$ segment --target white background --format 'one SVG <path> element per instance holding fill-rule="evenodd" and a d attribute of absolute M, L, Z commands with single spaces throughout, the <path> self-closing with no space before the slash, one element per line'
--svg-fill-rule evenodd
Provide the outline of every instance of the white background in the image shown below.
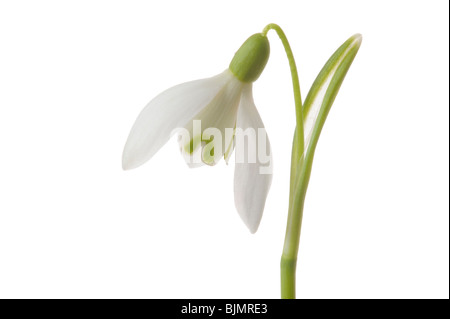
<path fill-rule="evenodd" d="M 265 71 L 254 87 L 254 98 L 267 129 L 274 153 L 274 177 L 260 229 L 252 236 L 235 211 L 233 197 L 233 164 L 189 170 L 182 160 L 175 140 L 171 140 L 153 159 L 140 168 L 125 172 L 121 169 L 121 152 L 132 124 L 145 104 L 164 89 L 185 81 L 212 76 L 224 70 L 243 41 L 269 23 L 278 23 L 288 35 L 298 64 L 303 97 L 328 57 L 353 33 L 363 33 L 364 41 L 332 108 L 318 146 L 306 202 L 297 280 L 299 298 L 449 298 L 449 144 L 448 1 L 258 1 L 1 1 L 0 12 L 0 297 L 87 298 L 279 298 L 279 264 L 287 215 L 290 151 L 294 127 L 294 106 L 288 65 L 281 44 L 273 32 L 269 33 L 271 56 Z"/>

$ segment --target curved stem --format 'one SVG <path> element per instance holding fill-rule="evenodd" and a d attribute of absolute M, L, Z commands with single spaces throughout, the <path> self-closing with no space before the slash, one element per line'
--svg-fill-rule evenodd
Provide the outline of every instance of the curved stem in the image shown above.
<path fill-rule="evenodd" d="M 290 64 L 296 109 L 296 120 L 297 124 L 294 137 L 291 163 L 289 209 L 284 246 L 280 265 L 281 271 L 281 298 L 295 298 L 295 278 L 304 204 L 307 189 L 310 178 L 314 154 L 321 131 L 329 111 L 337 94 L 345 76 L 357 53 L 361 44 L 362 38 L 361 34 L 356 34 L 348 39 L 344 44 L 340 46 L 330 58 L 320 72 L 313 84 L 303 106 L 301 100 L 300 89 L 297 70 L 291 49 L 284 33 L 277 24 L 269 24 L 264 29 L 262 34 L 266 36 L 267 32 L 272 29 L 276 31 L 284 46 Z M 307 118 L 313 104 L 317 109 L 317 114 L 311 129 L 305 151 L 303 115 Z"/>
<path fill-rule="evenodd" d="M 262 34 L 266 36 L 269 30 L 274 30 L 279 37 L 284 47 L 289 63 L 291 73 L 295 105 L 297 130 L 296 128 L 296 142 L 298 150 L 303 150 L 304 145 L 303 126 L 303 120 L 302 103 L 298 73 L 294 57 L 289 43 L 286 36 L 281 27 L 276 24 L 268 24 L 263 30 Z"/>
<path fill-rule="evenodd" d="M 282 29 L 277 24 L 269 24 L 264 29 L 262 33 L 265 37 L 270 29 L 275 30 L 283 45 L 289 62 L 292 79 L 295 104 L 296 118 L 296 127 L 294 137 L 291 162 L 290 183 L 289 208 L 285 239 L 280 266 L 281 284 L 281 298 L 286 299 L 295 298 L 296 272 L 297 259 L 301 226 L 303 213 L 303 204 L 299 205 L 298 200 L 304 201 L 304 195 L 297 198 L 293 198 L 296 192 L 298 179 L 298 170 L 302 167 L 304 148 L 303 111 L 298 73 L 296 65 L 290 45 Z M 294 202 L 297 202 L 295 206 Z"/>

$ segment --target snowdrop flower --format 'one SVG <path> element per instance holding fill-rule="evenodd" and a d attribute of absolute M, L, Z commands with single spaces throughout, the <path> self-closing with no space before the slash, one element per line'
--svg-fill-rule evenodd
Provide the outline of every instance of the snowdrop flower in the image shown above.
<path fill-rule="evenodd" d="M 252 84 L 261 74 L 268 60 L 270 48 L 267 36 L 260 34 L 253 34 L 236 53 L 228 69 L 215 77 L 184 83 L 168 89 L 157 96 L 143 109 L 132 128 L 124 148 L 122 161 L 124 170 L 136 168 L 150 159 L 170 138 L 175 131 L 179 134 L 180 149 L 189 166 L 194 167 L 204 164 L 215 165 L 222 156 L 227 162 L 231 153 L 235 147 L 235 171 L 234 194 L 237 211 L 251 233 L 255 233 L 260 223 L 272 178 L 271 169 L 272 164 L 270 147 L 263 123 L 255 106 L 252 95 Z"/>

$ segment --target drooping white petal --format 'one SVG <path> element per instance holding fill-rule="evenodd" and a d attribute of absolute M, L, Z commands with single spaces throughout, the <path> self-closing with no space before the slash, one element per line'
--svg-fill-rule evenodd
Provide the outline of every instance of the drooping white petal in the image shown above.
<path fill-rule="evenodd" d="M 255 233 L 259 226 L 262 217 L 267 195 L 269 191 L 272 179 L 272 161 L 270 145 L 263 123 L 255 106 L 252 95 L 252 89 L 251 84 L 244 88 L 238 112 L 238 117 L 236 125 L 235 146 L 235 154 L 236 162 L 235 166 L 234 187 L 235 206 L 241 218 L 249 229 L 251 233 Z"/>
<path fill-rule="evenodd" d="M 184 83 L 171 88 L 163 92 L 150 101 L 137 118 L 132 128 L 124 148 L 122 160 L 123 169 L 130 169 L 138 167 L 151 158 L 169 139 L 174 129 L 184 127 L 189 120 L 198 113 L 211 102 L 229 80 L 228 70 L 214 77 Z"/>
<path fill-rule="evenodd" d="M 211 165 L 215 165 L 225 153 L 231 142 L 236 121 L 241 94 L 244 83 L 240 81 L 230 72 L 228 83 L 218 93 L 212 101 L 189 121 L 185 128 L 191 134 L 191 140 L 187 141 L 183 138 L 181 140 L 180 149 L 184 152 L 183 156 L 187 160 L 189 167 L 196 167 L 200 165 L 199 161 Z M 201 153 L 196 153 L 200 147 Z"/>

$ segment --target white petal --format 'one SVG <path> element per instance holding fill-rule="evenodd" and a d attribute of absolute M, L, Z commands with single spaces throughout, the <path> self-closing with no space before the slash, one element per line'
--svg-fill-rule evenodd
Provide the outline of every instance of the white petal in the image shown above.
<path fill-rule="evenodd" d="M 201 161 L 209 165 L 215 165 L 225 153 L 229 146 L 233 136 L 233 131 L 235 127 L 241 93 L 245 83 L 240 81 L 230 72 L 229 81 L 210 103 L 189 121 L 185 128 L 189 131 L 194 140 L 200 141 L 199 137 L 201 136 L 201 142 L 189 142 L 188 145 L 184 139 L 184 146 L 180 145 L 181 150 L 188 153 L 192 152 L 196 154 L 197 147 L 202 148 Z M 184 154 L 185 159 L 194 160 L 192 154 Z M 209 138 L 208 134 L 213 134 L 211 136 L 212 142 L 204 141 Z M 194 158 L 196 167 L 199 163 L 198 162 L 201 158 Z M 213 149 L 214 155 L 210 154 Z M 187 164 L 192 166 L 192 162 Z"/>
<path fill-rule="evenodd" d="M 132 128 L 123 152 L 122 163 L 124 169 L 130 169 L 138 167 L 151 158 L 169 139 L 174 129 L 184 127 L 189 120 L 211 102 L 217 94 L 229 80 L 228 70 L 215 77 L 184 83 L 171 88 L 163 92 L 154 98 L 142 111 L 139 115 Z"/>
<path fill-rule="evenodd" d="M 255 107 L 252 96 L 251 85 L 244 89 L 239 108 L 236 129 L 235 143 L 236 149 L 236 157 L 234 184 L 235 205 L 241 218 L 252 233 L 256 232 L 261 220 L 267 195 L 269 191 L 272 179 L 272 161 L 270 145 L 263 123 Z M 250 133 L 251 128 L 255 130 L 255 134 L 256 140 L 250 136 L 243 139 L 240 135 L 243 129 Z M 251 155 L 252 149 L 256 154 Z"/>

